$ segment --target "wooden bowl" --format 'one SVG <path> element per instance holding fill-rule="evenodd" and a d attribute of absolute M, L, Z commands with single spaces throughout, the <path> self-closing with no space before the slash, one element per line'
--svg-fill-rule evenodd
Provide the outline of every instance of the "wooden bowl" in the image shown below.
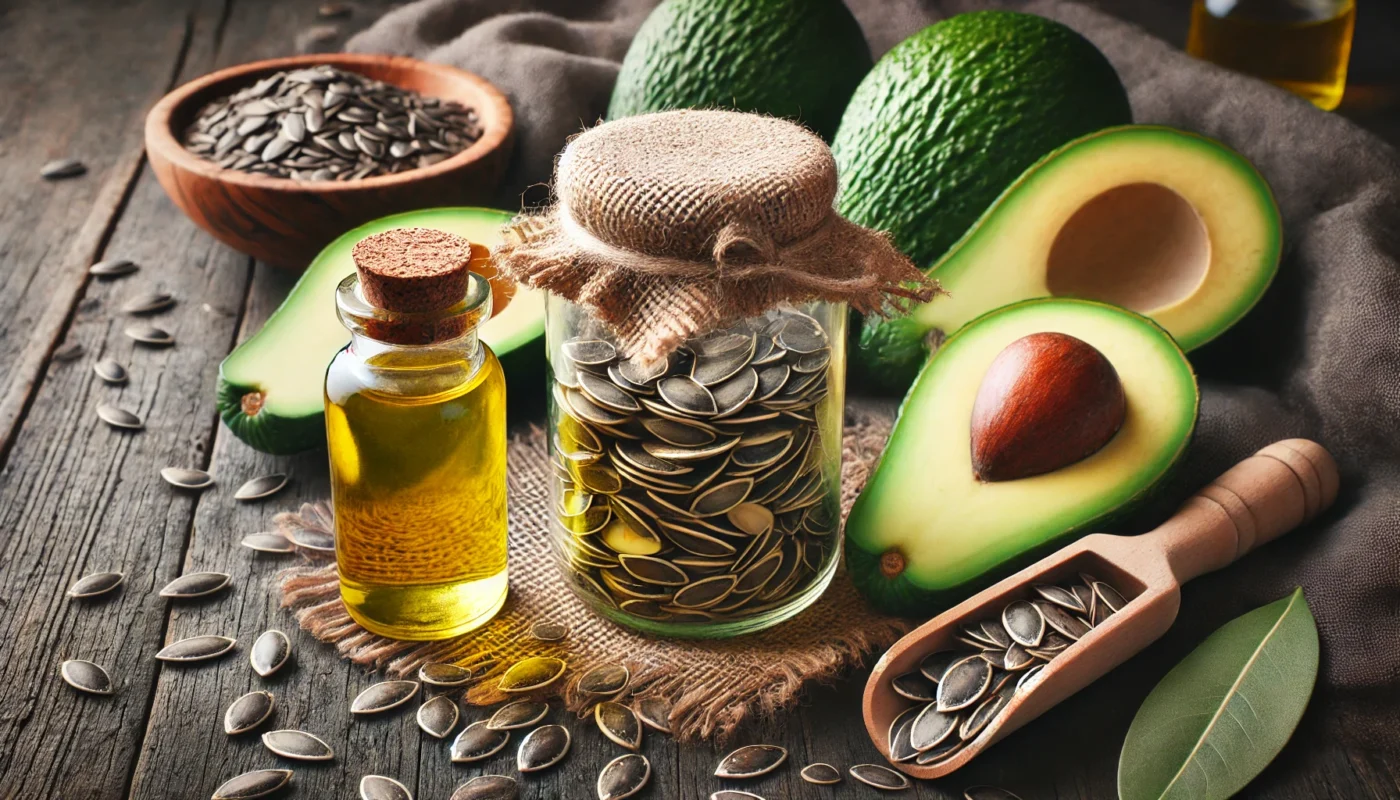
<path fill-rule="evenodd" d="M 513 114 L 504 94 L 482 78 L 455 68 L 404 57 L 354 54 L 316 54 L 261 61 L 221 70 L 185 84 L 163 98 L 148 114 L 145 132 L 146 153 L 160 183 L 177 206 L 197 224 L 229 246 L 270 264 L 297 270 L 303 269 L 326 244 L 358 225 L 389 214 L 431 207 L 488 204 L 506 169 L 514 134 Z M 210 101 L 235 92 L 274 72 L 327 64 L 426 95 L 457 102 L 476 111 L 485 133 L 466 149 L 432 166 L 352 181 L 297 181 L 226 169 L 185 149 L 179 140 L 200 109 Z"/>

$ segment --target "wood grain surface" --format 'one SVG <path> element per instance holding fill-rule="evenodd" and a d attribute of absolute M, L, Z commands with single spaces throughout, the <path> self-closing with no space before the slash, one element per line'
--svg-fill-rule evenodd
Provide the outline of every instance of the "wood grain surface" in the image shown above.
<path fill-rule="evenodd" d="M 327 49 L 388 7 L 389 0 L 358 1 L 350 19 L 319 20 L 316 0 L 6 0 L 0 7 L 0 552 L 0 800 L 206 799 L 223 780 L 248 768 L 288 765 L 262 749 L 256 734 L 228 738 L 220 725 L 226 704 L 250 688 L 266 688 L 276 696 L 275 726 L 303 728 L 323 736 L 338 752 L 334 762 L 299 766 L 286 798 L 354 798 L 361 775 L 374 771 L 399 778 L 422 800 L 446 800 L 457 784 L 484 772 L 513 773 L 515 744 L 482 765 L 452 765 L 444 743 L 419 733 L 410 708 L 376 719 L 350 719 L 349 701 L 377 676 L 347 663 L 302 633 L 271 592 L 276 571 L 297 558 L 254 554 L 238 545 L 241 535 L 267 525 L 274 514 L 327 494 L 324 454 L 279 459 L 250 450 L 219 425 L 212 400 L 218 362 L 235 343 L 254 332 L 290 288 L 292 277 L 240 256 L 201 232 L 169 203 L 143 162 L 140 143 L 143 113 L 172 85 L 215 68 L 312 47 Z M 952 799 L 973 783 L 1002 785 L 1026 799 L 1114 797 L 1117 753 L 1135 708 L 1102 702 L 1116 689 L 1150 687 L 1170 666 L 1151 649 L 1011 737 L 958 774 L 895 796 Z M 678 744 L 649 731 L 642 749 L 653 763 L 652 782 L 640 798 L 702 799 L 725 784 L 773 799 L 871 798 L 880 794 L 849 779 L 837 787 L 815 787 L 797 778 L 801 765 L 822 760 L 842 768 L 880 760 L 859 719 L 863 673 L 813 689 L 799 709 L 744 729 L 732 745 L 766 741 L 790 748 L 790 762 L 774 774 L 743 785 L 711 777 L 722 748 Z M 1300 734 L 1244 796 L 1283 799 L 1400 797 L 1400 755 L 1351 752 L 1317 735 L 1306 718 Z M 573 730 L 573 750 L 561 767 L 522 780 L 522 798 L 591 798 L 598 768 L 623 751 L 557 708 L 550 715 Z M 167 350 L 142 349 L 121 334 L 131 319 L 117 310 L 124 299 L 147 287 L 172 292 L 180 302 L 149 321 L 173 331 L 179 344 Z M 196 632 L 237 636 L 237 652 L 205 665 L 162 666 L 152 656 L 164 643 Z M 155 596 L 177 574 L 204 568 L 232 573 L 232 589 L 204 600 L 175 603 Z M 292 637 L 294 661 L 271 680 L 256 678 L 246 659 L 255 636 L 275 626 Z M 69 657 L 92 659 L 110 669 L 118 688 L 112 697 L 82 696 L 59 681 L 56 665 Z M 77 602 L 63 594 L 77 577 L 106 568 L 126 572 L 127 585 L 106 600 Z M 291 473 L 291 487 L 263 504 L 235 504 L 231 495 L 246 478 L 273 471 Z M 209 468 L 219 483 L 199 496 L 177 492 L 158 479 L 158 469 L 171 465 Z M 132 435 L 107 428 L 92 411 L 110 401 L 146 417 L 147 429 Z M 44 160 L 69 154 L 84 159 L 91 171 L 79 179 L 46 183 L 36 174 Z M 86 267 L 108 257 L 131 257 L 143 265 L 138 274 L 108 283 L 87 278 Z M 132 382 L 121 388 L 100 383 L 90 368 L 103 355 L 128 364 Z M 51 352 L 64 342 L 80 342 L 87 352 L 74 362 L 55 362 Z M 339 36 L 315 43 L 308 30 L 336 24 Z M 486 717 L 484 710 L 466 709 L 467 722 Z"/>

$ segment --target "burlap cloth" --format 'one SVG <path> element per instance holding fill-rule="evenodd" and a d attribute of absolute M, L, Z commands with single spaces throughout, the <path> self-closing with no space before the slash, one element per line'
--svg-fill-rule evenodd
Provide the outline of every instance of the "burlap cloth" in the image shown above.
<path fill-rule="evenodd" d="M 495 663 L 488 677 L 467 690 L 467 702 L 487 705 L 508 699 L 491 679 L 513 661 L 532 654 L 564 657 L 570 667 L 557 688 L 569 710 L 586 713 L 595 701 L 574 692 L 573 682 L 594 665 L 624 663 L 633 676 L 624 698 L 658 696 L 673 702 L 672 729 L 677 739 L 723 738 L 752 713 L 769 714 L 793 704 L 805 683 L 835 679 L 871 651 L 884 649 L 911 627 L 910 622 L 884 617 L 870 611 L 841 570 L 821 599 L 802 614 L 766 632 L 730 640 L 658 640 L 613 624 L 589 611 L 566 584 L 549 542 L 549 464 L 542 430 L 533 428 L 511 440 L 508 452 L 510 595 L 501 613 L 482 630 L 455 639 L 433 643 L 400 642 L 368 633 L 350 618 L 341 602 L 334 563 L 324 554 L 316 565 L 287 569 L 281 575 L 284 606 L 292 608 L 301 626 L 354 662 L 397 676 L 413 674 L 424 662 L 449 662 L 471 667 Z M 891 419 L 877 409 L 851 408 L 844 439 L 842 508 L 847 512 L 884 445 Z M 298 526 L 329 532 L 330 516 L 326 503 L 315 503 L 275 518 L 279 529 L 289 537 Z M 543 643 L 527 634 L 531 623 L 551 620 L 569 625 L 570 633 L 561 643 Z"/>
<path fill-rule="evenodd" d="M 1147 659 L 1154 665 L 1101 700 L 1136 706 L 1161 672 L 1228 619 L 1303 586 L 1321 630 L 1323 667 L 1310 716 L 1322 716 L 1332 733 L 1354 744 L 1400 748 L 1400 520 L 1400 247 L 1400 160 L 1394 150 L 1352 124 L 1266 84 L 1204 64 L 1129 24 L 1077 4 L 1048 0 L 1027 3 L 962 0 L 848 0 L 877 57 L 902 38 L 943 16 L 977 7 L 1010 7 L 1043 14 L 1075 27 L 1103 50 L 1127 84 L 1137 121 L 1181 126 L 1220 139 L 1252 160 L 1274 187 L 1285 224 L 1285 253 L 1278 278 L 1260 305 L 1238 326 L 1193 357 L 1204 389 L 1200 423 L 1193 452 L 1159 507 L 1136 519 L 1133 530 L 1147 529 L 1189 493 L 1256 449 L 1280 437 L 1307 436 L 1326 444 L 1343 468 L 1343 493 L 1332 512 L 1309 528 L 1275 542 L 1229 568 L 1186 586 L 1179 622 Z M 527 187 L 548 182 L 555 155 L 569 136 L 602 117 L 626 44 L 655 0 L 420 0 L 391 13 L 349 43 L 352 50 L 407 54 L 463 66 L 501 85 L 513 101 L 521 137 L 514 164 L 497 202 L 516 209 Z M 1129 9 L 1128 0 L 1102 0 L 1104 8 Z M 1184 18 L 1188 3 L 1182 0 L 1172 13 Z"/>

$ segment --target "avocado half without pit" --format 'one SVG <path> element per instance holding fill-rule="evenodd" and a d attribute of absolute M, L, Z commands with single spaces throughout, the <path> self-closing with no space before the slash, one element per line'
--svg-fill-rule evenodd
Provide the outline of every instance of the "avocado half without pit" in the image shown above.
<path fill-rule="evenodd" d="M 905 399 L 883 455 L 848 517 L 845 543 L 848 572 L 858 589 L 882 612 L 926 617 L 1079 535 L 1103 529 L 1138 506 L 1185 454 L 1195 427 L 1199 398 L 1195 377 L 1186 356 L 1168 333 L 1146 317 L 1105 303 L 1041 297 L 997 309 L 972 322 L 949 338 L 922 370 Z"/>
<path fill-rule="evenodd" d="M 315 259 L 261 329 L 227 356 L 220 367 L 217 404 L 221 417 L 233 433 L 255 449 L 274 454 L 288 454 L 325 446 L 324 381 L 327 364 L 350 341 L 350 335 L 337 316 L 335 297 L 336 286 L 356 269 L 350 251 L 361 238 L 395 228 L 426 227 L 458 234 L 479 245 L 494 248 L 501 240 L 502 227 L 513 218 L 508 212 L 482 208 L 454 207 L 423 210 L 389 216 L 352 230 L 328 245 Z M 497 354 L 506 376 L 508 395 L 534 395 L 544 373 L 544 294 L 487 273 L 493 289 L 493 315 L 480 329 L 480 338 Z"/>
<path fill-rule="evenodd" d="M 1024 299 L 1048 296 L 1088 298 L 1120 305 L 1150 317 L 1168 331 L 1188 353 L 1222 333 L 1252 309 L 1276 274 L 1281 248 L 1280 215 L 1268 185 L 1248 161 L 1218 141 L 1161 126 L 1111 127 L 1076 140 L 1046 156 L 1014 182 L 930 271 L 949 294 L 916 308 L 909 316 L 888 321 L 868 320 L 860 333 L 859 356 L 873 375 L 885 371 L 890 389 L 900 389 L 911 381 L 920 359 L 902 359 L 913 367 L 899 367 L 899 353 L 934 350 L 945 336 L 992 309 Z"/>

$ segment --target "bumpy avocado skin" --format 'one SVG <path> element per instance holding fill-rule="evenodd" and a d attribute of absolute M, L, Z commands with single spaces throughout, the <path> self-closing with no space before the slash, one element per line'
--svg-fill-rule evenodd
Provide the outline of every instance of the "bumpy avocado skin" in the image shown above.
<path fill-rule="evenodd" d="M 1004 189 L 1045 154 L 1086 133 L 1132 121 L 1126 93 L 1113 67 L 1093 45 L 1071 29 L 1042 17 L 1014 12 L 988 11 L 959 15 L 925 28 L 897 45 L 876 64 L 853 95 L 832 145 L 842 183 L 837 209 L 853 222 L 890 233 L 896 245 L 918 265 L 929 267 L 962 236 Z M 893 321 L 869 318 L 863 324 L 872 330 L 893 325 L 893 330 L 862 332 L 854 361 L 865 363 L 867 373 L 881 376 L 880 389 L 898 395 L 909 387 L 928 353 L 920 334 Z"/>
<path fill-rule="evenodd" d="M 768 114 L 800 121 L 829 141 L 836 132 L 845 104 L 873 62 L 859 25 L 841 0 L 666 0 L 652 12 L 635 37 L 623 61 L 607 114 L 609 119 L 679 108 L 724 108 Z"/>

